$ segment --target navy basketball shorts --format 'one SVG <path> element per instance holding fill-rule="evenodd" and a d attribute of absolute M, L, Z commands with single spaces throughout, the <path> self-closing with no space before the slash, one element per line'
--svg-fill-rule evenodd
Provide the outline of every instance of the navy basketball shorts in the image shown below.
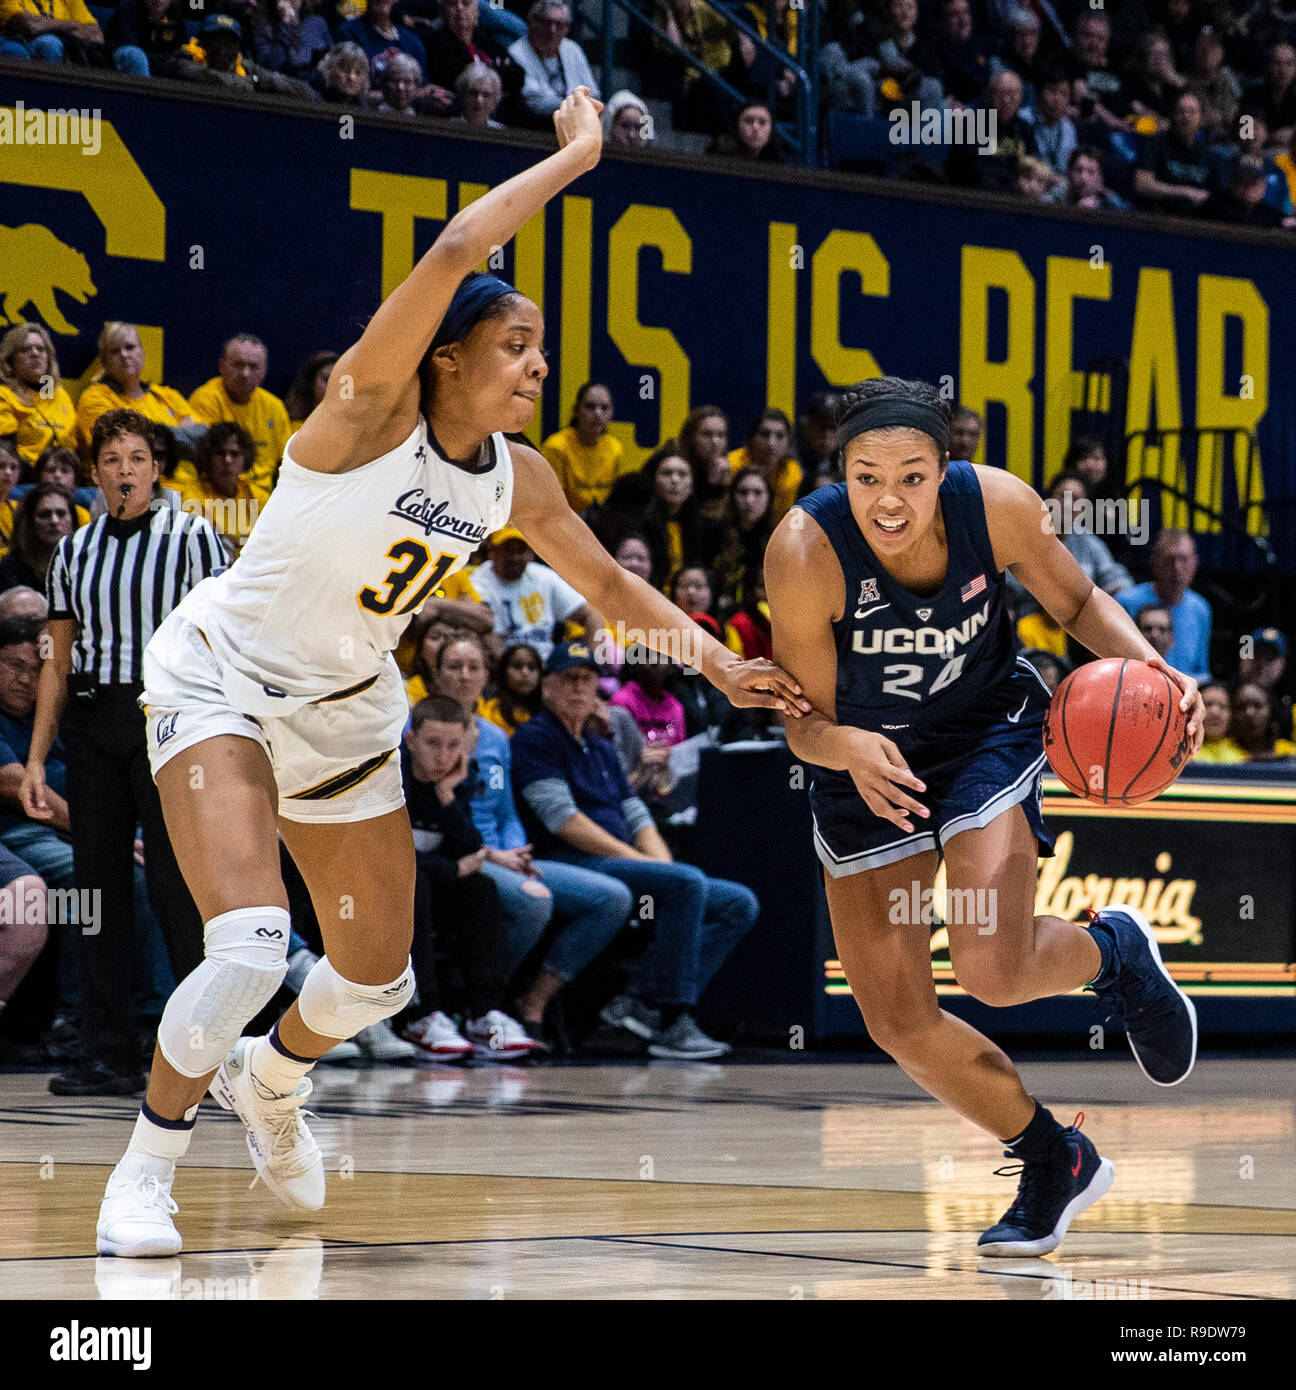
<path fill-rule="evenodd" d="M 1043 820 L 1041 779 L 1046 765 L 1042 736 L 1043 716 L 1049 701 L 1019 677 L 1012 682 L 1025 702 L 1014 720 L 1009 712 L 967 734 L 960 731 L 909 742 L 892 736 L 915 776 L 925 783 L 926 791 L 910 794 L 932 812 L 928 819 L 910 815 L 915 829 L 906 835 L 895 823 L 872 814 L 847 772 L 815 769 L 810 791 L 816 853 L 830 877 L 839 878 L 882 867 L 934 848 L 943 854 L 951 838 L 967 830 L 983 828 L 1016 805 L 1021 805 L 1043 857 L 1052 857 L 1054 837 Z"/>

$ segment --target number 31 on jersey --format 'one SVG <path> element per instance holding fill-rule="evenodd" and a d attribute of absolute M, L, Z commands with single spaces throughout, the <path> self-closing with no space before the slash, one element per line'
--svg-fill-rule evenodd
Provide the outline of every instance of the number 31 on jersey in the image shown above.
<path fill-rule="evenodd" d="M 443 580 L 453 566 L 457 557 L 449 553 L 440 553 L 434 561 L 428 548 L 421 540 L 406 538 L 394 543 L 386 552 L 387 558 L 396 562 L 378 588 L 366 586 L 357 593 L 357 601 L 365 610 L 381 616 L 404 615 L 413 612 L 423 604 Z M 422 576 L 422 581 L 410 599 L 396 607 L 407 592 Z M 432 569 L 423 577 L 430 564 Z"/>

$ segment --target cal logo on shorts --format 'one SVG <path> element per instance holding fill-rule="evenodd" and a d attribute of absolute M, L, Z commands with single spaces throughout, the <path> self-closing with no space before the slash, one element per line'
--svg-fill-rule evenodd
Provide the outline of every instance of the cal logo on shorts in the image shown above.
<path fill-rule="evenodd" d="M 157 746 L 160 748 L 175 735 L 178 716 L 178 711 L 159 720 L 156 731 Z"/>

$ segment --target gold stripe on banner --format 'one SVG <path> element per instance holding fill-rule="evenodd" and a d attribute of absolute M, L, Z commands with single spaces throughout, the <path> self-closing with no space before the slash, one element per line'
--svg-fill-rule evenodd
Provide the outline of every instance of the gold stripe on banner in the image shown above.
<path fill-rule="evenodd" d="M 444 222 L 447 217 L 447 185 L 444 180 L 394 174 L 376 170 L 352 168 L 350 185 L 350 205 L 353 210 L 375 213 L 381 215 L 381 273 L 382 295 L 385 300 L 410 273 L 414 265 L 415 221 L 419 218 Z"/>
<path fill-rule="evenodd" d="M 592 303 L 590 267 L 592 263 L 592 200 L 586 197 L 564 196 L 563 201 L 561 259 L 562 309 L 559 342 L 560 363 L 559 378 L 559 421 L 563 426 L 571 418 L 579 386 L 590 379 Z"/>
<path fill-rule="evenodd" d="M 514 238 L 514 285 L 521 293 L 534 302 L 543 316 L 544 307 L 545 215 L 543 207 L 522 225 Z M 535 448 L 539 449 L 543 436 L 541 410 L 538 405 L 532 418 L 523 433 Z M 550 337 L 547 324 L 544 336 Z"/>
<path fill-rule="evenodd" d="M 1296 786 L 1265 786 L 1228 782 L 1206 784 L 1193 782 L 1174 785 L 1161 794 L 1157 801 L 1208 800 L 1235 800 L 1245 802 L 1278 802 L 1296 807 Z M 1073 799 L 1079 804 L 1090 804 L 1073 797 L 1061 781 L 1053 776 L 1047 775 L 1041 780 L 1045 794 L 1060 797 L 1064 800 Z"/>
<path fill-rule="evenodd" d="M 1109 807 L 1045 796 L 1042 805 L 1046 815 L 1090 819 L 1187 820 L 1219 823 L 1296 824 L 1296 807 L 1264 806 L 1230 808 L 1209 802 L 1149 803 L 1140 807 Z"/>
<path fill-rule="evenodd" d="M 781 409 L 795 422 L 797 413 L 796 402 L 797 292 L 798 274 L 804 267 L 804 250 L 797 242 L 797 227 L 795 223 L 770 222 L 768 236 L 767 385 L 766 397 L 769 407 Z"/>

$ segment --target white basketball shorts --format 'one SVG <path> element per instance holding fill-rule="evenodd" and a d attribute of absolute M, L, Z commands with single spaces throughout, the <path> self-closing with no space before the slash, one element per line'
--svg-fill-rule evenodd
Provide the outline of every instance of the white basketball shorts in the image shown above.
<path fill-rule="evenodd" d="M 224 733 L 249 738 L 262 745 L 271 764 L 279 792 L 278 815 L 288 820 L 312 823 L 356 822 L 386 814 L 405 805 L 400 773 L 399 745 L 408 716 L 408 704 L 398 667 L 391 655 L 377 678 L 363 688 L 306 704 L 281 717 L 254 718 L 235 709 L 224 691 L 222 664 L 199 629 L 176 611 L 156 630 L 145 651 L 143 661 L 144 691 L 139 701 L 146 715 L 149 756 L 153 777 L 170 760 L 203 741 Z"/>

